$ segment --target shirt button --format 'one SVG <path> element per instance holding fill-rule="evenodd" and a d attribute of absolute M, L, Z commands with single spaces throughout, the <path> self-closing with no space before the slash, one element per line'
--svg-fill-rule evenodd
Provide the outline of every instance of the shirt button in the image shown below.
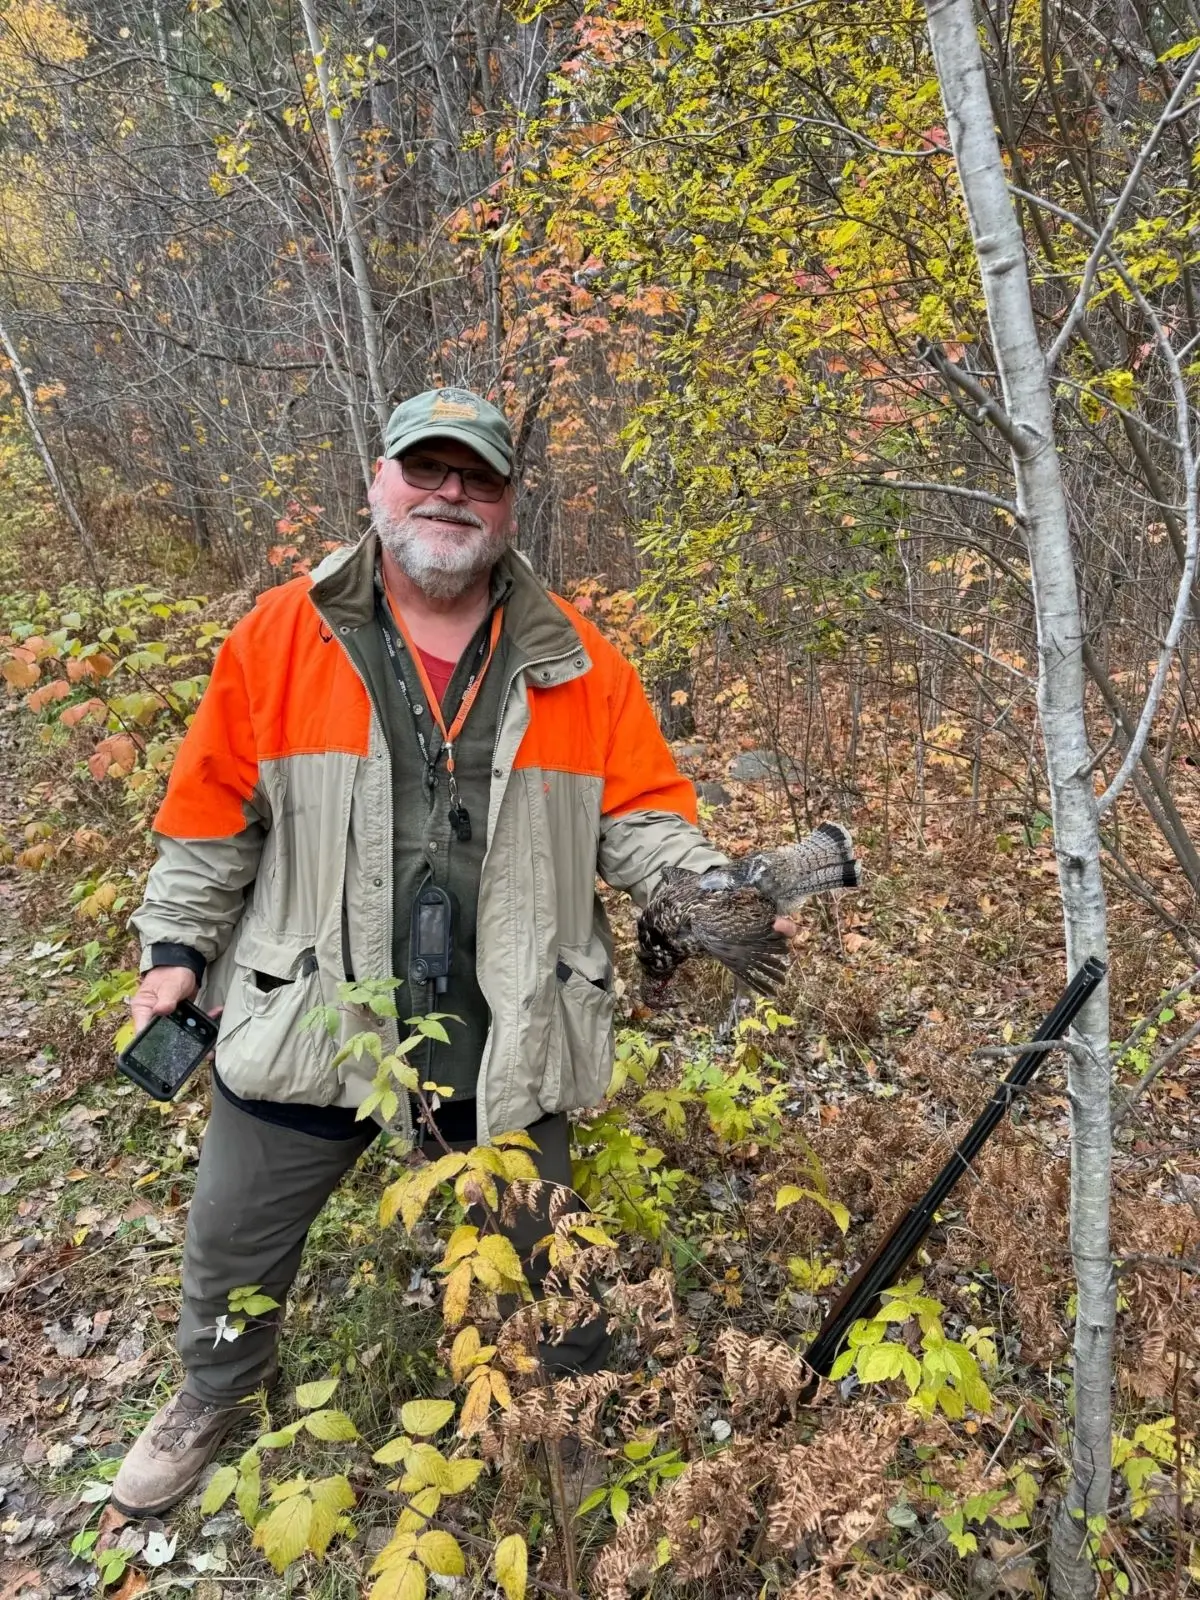
<path fill-rule="evenodd" d="M 437 852 L 438 848 L 437 840 L 433 841 L 430 841 L 428 848 L 430 853 L 433 854 Z"/>
<path fill-rule="evenodd" d="M 416 704 L 413 708 L 414 714 L 419 716 L 423 714 L 425 709 L 424 704 Z"/>
<path fill-rule="evenodd" d="M 502 768 L 497 766 L 492 769 L 492 774 L 494 778 L 499 778 L 503 775 Z"/>
<path fill-rule="evenodd" d="M 373 883 L 375 887 L 381 887 L 383 883 L 382 877 L 377 876 L 373 879 Z"/>

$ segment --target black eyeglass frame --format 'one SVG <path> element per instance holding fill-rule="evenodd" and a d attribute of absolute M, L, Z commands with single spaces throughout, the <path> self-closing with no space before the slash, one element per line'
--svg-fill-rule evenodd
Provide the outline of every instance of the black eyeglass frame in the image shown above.
<path fill-rule="evenodd" d="M 441 472 L 435 481 L 421 482 L 410 476 L 409 467 L 415 451 L 406 453 L 398 458 L 401 471 L 406 483 L 413 487 L 434 491 L 441 488 L 449 475 L 453 473 L 459 476 L 463 491 L 467 498 L 482 503 L 498 503 L 502 498 L 512 479 L 502 477 L 489 468 L 457 468 L 422 454 L 420 459 Z M 474 492 L 485 485 L 489 492 L 482 493 Z"/>

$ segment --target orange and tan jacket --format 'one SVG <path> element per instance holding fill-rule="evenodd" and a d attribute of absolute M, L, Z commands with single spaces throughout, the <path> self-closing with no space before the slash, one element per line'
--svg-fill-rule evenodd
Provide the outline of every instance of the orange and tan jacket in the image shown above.
<path fill-rule="evenodd" d="M 207 691 L 178 754 L 154 827 L 159 854 L 133 922 L 147 954 L 155 943 L 189 944 L 210 962 L 203 1002 L 224 1005 L 216 1061 L 224 1081 L 242 1097 L 355 1106 L 369 1093 L 372 1062 L 332 1063 L 340 1043 L 365 1027 L 381 1032 L 386 1049 L 396 1044 L 396 1024 L 344 1007 L 340 1040 L 298 1024 L 313 1006 L 338 1004 L 338 983 L 391 976 L 393 826 L 388 743 L 367 689 L 339 638 L 374 617 L 375 536 L 369 533 L 355 548 L 333 553 L 312 575 L 266 592 L 220 648 Z M 506 682 L 494 751 L 477 923 L 477 977 L 492 1016 L 477 1083 L 479 1136 L 527 1126 L 545 1113 L 599 1104 L 610 1077 L 614 1007 L 611 934 L 596 888 L 597 874 L 644 905 L 667 864 L 702 870 L 725 860 L 698 832 L 693 787 L 677 771 L 634 669 L 586 618 L 542 587 L 523 558 L 510 553 L 503 561 L 512 586 L 506 606 Z M 266 992 L 253 979 L 257 971 L 286 981 Z M 409 1133 L 407 1108 L 402 1106 L 395 1131 Z"/>

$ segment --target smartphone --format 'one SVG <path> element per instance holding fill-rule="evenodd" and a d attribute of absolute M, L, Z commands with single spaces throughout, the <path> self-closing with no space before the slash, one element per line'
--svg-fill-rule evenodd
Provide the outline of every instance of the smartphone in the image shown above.
<path fill-rule="evenodd" d="M 118 1069 L 154 1099 L 164 1101 L 172 1100 L 216 1043 L 219 1027 L 214 1019 L 187 1001 L 180 1001 L 173 1012 L 155 1016 L 118 1057 Z"/>

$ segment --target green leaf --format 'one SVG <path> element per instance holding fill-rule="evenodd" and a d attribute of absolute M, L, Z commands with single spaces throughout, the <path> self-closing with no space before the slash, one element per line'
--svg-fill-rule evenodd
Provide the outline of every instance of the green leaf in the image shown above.
<path fill-rule="evenodd" d="M 339 1378 L 333 1377 L 303 1384 L 297 1387 L 294 1393 L 296 1403 L 303 1409 L 315 1409 L 325 1406 L 338 1387 Z"/>
<path fill-rule="evenodd" d="M 624 1523 L 628 1515 L 630 1500 L 629 1493 L 621 1484 L 611 1490 L 610 1501 L 610 1510 L 614 1520 L 619 1526 Z"/>
<path fill-rule="evenodd" d="M 221 1508 L 237 1486 L 239 1476 L 238 1469 L 231 1464 L 219 1468 L 210 1481 L 205 1490 L 200 1507 L 202 1515 L 211 1516 Z"/>
<path fill-rule="evenodd" d="M 582 1516 L 594 1510 L 604 1502 L 608 1493 L 607 1484 L 594 1491 L 583 1500 L 576 1511 L 576 1516 Z"/>
<path fill-rule="evenodd" d="M 257 1521 L 261 1497 L 261 1471 L 257 1456 L 248 1466 L 244 1457 L 242 1462 L 235 1497 L 239 1512 L 248 1526 L 254 1527 Z"/>

